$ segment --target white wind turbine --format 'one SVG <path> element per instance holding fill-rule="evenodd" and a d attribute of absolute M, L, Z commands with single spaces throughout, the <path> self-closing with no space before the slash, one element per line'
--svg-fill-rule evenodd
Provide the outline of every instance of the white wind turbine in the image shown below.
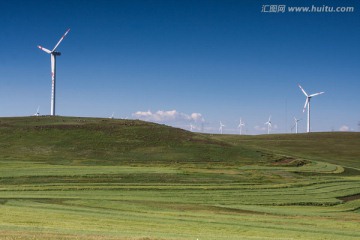
<path fill-rule="evenodd" d="M 194 131 L 192 130 L 196 128 L 195 127 L 194 125 L 190 123 L 189 128 L 190 126 L 190 131 Z"/>
<path fill-rule="evenodd" d="M 47 49 L 42 47 L 43 46 L 38 45 L 38 48 L 51 55 L 51 73 L 52 83 L 51 102 L 51 111 L 50 115 L 53 116 L 55 116 L 55 97 L 56 79 L 56 56 L 60 56 L 62 54 L 59 52 L 55 51 L 61 42 L 68 33 L 71 30 L 69 29 L 68 29 L 55 46 L 51 51 Z"/>
<path fill-rule="evenodd" d="M 222 135 L 223 133 L 223 127 L 225 127 L 225 124 L 224 126 L 220 120 L 220 126 L 219 131 Z"/>
<path fill-rule="evenodd" d="M 36 113 L 35 112 L 34 116 L 39 116 L 40 114 L 39 109 L 40 111 L 40 106 L 38 106 Z"/>
<path fill-rule="evenodd" d="M 312 97 L 325 93 L 323 92 L 316 93 L 314 94 L 308 95 L 305 91 L 301 86 L 299 83 L 298 85 L 306 97 L 305 106 L 304 104 L 303 112 L 305 112 L 306 107 L 308 108 L 307 115 L 307 132 L 310 132 L 310 101 Z"/>
<path fill-rule="evenodd" d="M 302 120 L 300 119 L 296 119 L 298 118 L 294 117 L 294 127 L 293 125 L 292 130 L 295 126 L 295 130 L 297 134 L 298 132 L 298 122 Z"/>
<path fill-rule="evenodd" d="M 239 129 L 239 134 L 242 135 L 242 127 L 246 125 L 244 124 L 246 123 L 242 122 L 242 118 L 240 118 L 240 121 L 238 127 L 240 130 Z"/>
<path fill-rule="evenodd" d="M 271 123 L 271 114 L 269 117 L 269 120 L 265 123 L 268 127 L 268 134 L 269 134 L 272 126 Z"/>

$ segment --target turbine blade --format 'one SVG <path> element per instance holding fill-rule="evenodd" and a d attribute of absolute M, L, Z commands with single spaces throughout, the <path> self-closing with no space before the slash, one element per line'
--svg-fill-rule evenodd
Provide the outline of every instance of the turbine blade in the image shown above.
<path fill-rule="evenodd" d="M 47 49 L 42 47 L 43 46 L 38 45 L 38 48 L 49 54 L 51 53 L 51 51 Z"/>
<path fill-rule="evenodd" d="M 69 28 L 65 33 L 60 39 L 57 44 L 56 44 L 54 48 L 51 52 L 55 51 L 56 49 L 64 38 L 66 36 L 70 30 Z"/>
<path fill-rule="evenodd" d="M 318 93 L 312 94 L 308 97 L 311 97 L 319 95 L 324 93 L 325 92 L 320 92 Z"/>
<path fill-rule="evenodd" d="M 305 95 L 307 98 L 308 96 L 308 95 L 305 91 L 301 86 L 299 83 L 298 85 L 302 91 Z"/>
<path fill-rule="evenodd" d="M 303 110 L 304 113 L 305 111 L 305 110 L 308 104 L 309 100 L 309 99 L 307 96 Z"/>

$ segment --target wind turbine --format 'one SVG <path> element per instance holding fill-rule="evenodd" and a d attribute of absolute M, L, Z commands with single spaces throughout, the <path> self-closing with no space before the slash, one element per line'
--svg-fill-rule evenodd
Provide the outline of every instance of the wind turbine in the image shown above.
<path fill-rule="evenodd" d="M 306 107 L 308 108 L 307 111 L 307 132 L 310 132 L 310 101 L 312 97 L 325 93 L 323 92 L 319 92 L 314 94 L 308 95 L 305 91 L 301 86 L 299 83 L 298 85 L 306 97 L 305 106 L 304 104 L 303 112 L 305 112 Z"/>
<path fill-rule="evenodd" d="M 302 120 L 300 119 L 296 119 L 298 118 L 294 117 L 294 127 L 293 125 L 292 130 L 295 126 L 296 135 L 298 132 L 298 122 Z"/>
<path fill-rule="evenodd" d="M 239 129 L 239 134 L 242 135 L 242 127 L 245 126 L 245 123 L 241 121 L 243 120 L 240 118 L 240 121 L 238 127 L 240 130 Z"/>
<path fill-rule="evenodd" d="M 225 127 L 225 124 L 224 126 L 220 120 L 220 126 L 219 130 L 222 135 L 223 133 L 223 127 Z"/>
<path fill-rule="evenodd" d="M 40 106 L 38 106 L 36 113 L 35 112 L 34 116 L 39 116 L 40 115 L 39 108 L 40 110 Z"/>
<path fill-rule="evenodd" d="M 189 128 L 190 126 L 190 131 L 194 131 L 192 130 L 195 129 L 195 126 L 190 123 Z"/>
<path fill-rule="evenodd" d="M 114 119 L 114 111 L 110 117 L 108 118 L 113 119 Z"/>
<path fill-rule="evenodd" d="M 51 116 L 55 116 L 55 98 L 56 80 L 56 56 L 60 56 L 62 54 L 59 52 L 55 51 L 61 42 L 68 33 L 71 30 L 69 29 L 68 29 L 55 46 L 51 51 L 47 49 L 42 47 L 43 46 L 38 45 L 38 48 L 51 55 L 51 73 L 52 83 L 51 102 Z"/>
<path fill-rule="evenodd" d="M 271 125 L 272 127 L 271 122 L 271 114 L 269 117 L 269 120 L 264 124 L 268 125 L 268 135 L 270 133 Z"/>

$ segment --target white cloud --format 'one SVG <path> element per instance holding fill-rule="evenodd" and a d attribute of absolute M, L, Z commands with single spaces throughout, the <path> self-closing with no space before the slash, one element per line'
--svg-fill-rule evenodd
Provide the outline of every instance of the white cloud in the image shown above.
<path fill-rule="evenodd" d="M 179 112 L 175 110 L 165 111 L 160 110 L 156 112 L 152 113 L 150 110 L 146 112 L 139 111 L 135 113 L 132 114 L 133 117 L 143 120 L 147 121 L 158 122 L 189 122 L 200 123 L 205 121 L 201 113 L 193 113 L 189 115 L 184 113 Z"/>
<path fill-rule="evenodd" d="M 339 131 L 350 131 L 350 128 L 348 126 L 344 125 L 342 125 L 339 129 Z"/>
<path fill-rule="evenodd" d="M 205 120 L 202 115 L 203 114 L 197 113 L 192 113 L 190 116 L 191 120 L 195 122 L 205 122 Z"/>
<path fill-rule="evenodd" d="M 148 117 L 152 115 L 153 114 L 149 111 L 145 112 L 138 111 L 138 112 L 132 114 L 133 116 L 142 117 Z"/>

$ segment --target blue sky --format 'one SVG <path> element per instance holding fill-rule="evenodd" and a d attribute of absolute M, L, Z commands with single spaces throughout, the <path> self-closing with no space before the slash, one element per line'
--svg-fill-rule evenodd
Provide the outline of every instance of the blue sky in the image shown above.
<path fill-rule="evenodd" d="M 273 133 L 291 132 L 294 116 L 303 120 L 299 124 L 299 131 L 304 132 L 306 128 L 306 115 L 301 112 L 306 98 L 298 87 L 299 82 L 309 94 L 324 90 L 325 94 L 312 98 L 312 131 L 357 130 L 360 119 L 360 2 L 356 0 L 333 1 L 329 0 L 298 1 L 294 0 L 237 0 L 179 1 L 171 0 L 138 1 L 134 0 L 102 1 L 15 1 L 0 1 L 0 20 L 2 29 L 0 63 L 0 116 L 26 116 L 34 114 L 39 105 L 41 114 L 49 114 L 51 89 L 50 56 L 38 49 L 37 45 L 52 49 L 67 28 L 72 28 L 58 49 L 62 54 L 57 60 L 57 115 L 69 116 L 109 117 L 113 112 L 116 118 L 139 118 L 188 129 L 191 122 L 200 131 L 201 123 L 206 132 L 218 132 L 220 120 L 225 125 L 224 133 L 237 133 L 240 116 L 247 125 L 243 131 L 249 134 L 266 134 L 264 122 L 272 115 Z M 263 5 L 280 5 L 291 6 L 354 6 L 355 11 L 350 13 L 261 13 Z"/>

